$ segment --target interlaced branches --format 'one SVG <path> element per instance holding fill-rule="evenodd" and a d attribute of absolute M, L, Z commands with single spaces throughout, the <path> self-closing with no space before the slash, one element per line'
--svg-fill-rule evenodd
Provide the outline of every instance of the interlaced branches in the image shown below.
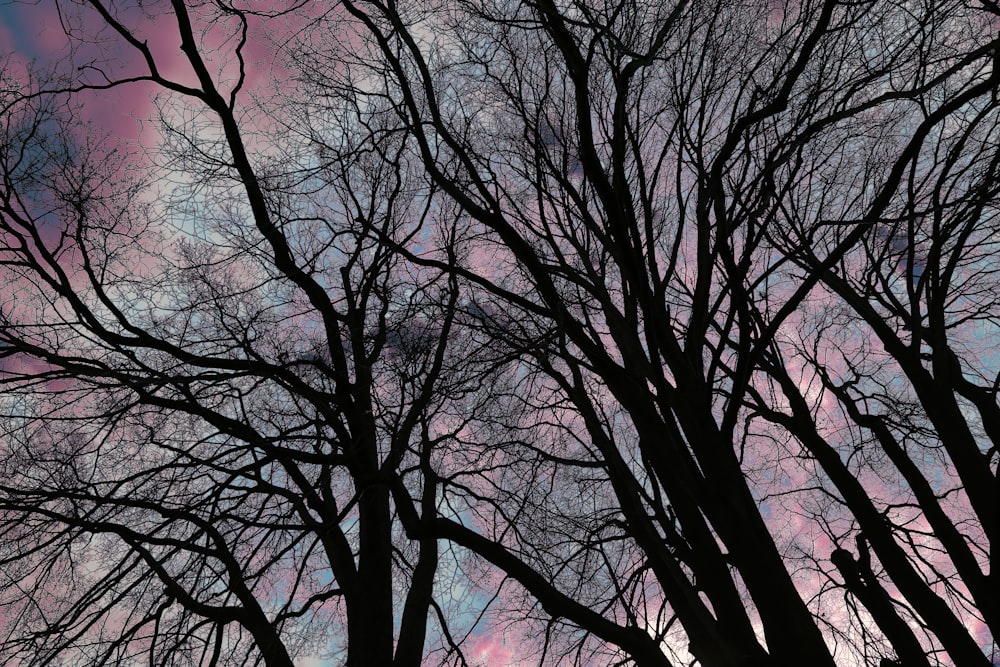
<path fill-rule="evenodd" d="M 328 12 L 305 3 L 275 11 L 182 0 L 142 7 L 97 1 L 58 4 L 72 49 L 48 79 L 5 85 L 0 171 L 0 264 L 11 295 L 0 304 L 4 431 L 0 444 L 4 654 L 22 663 L 285 664 L 319 654 L 350 665 L 478 664 L 502 635 L 515 646 L 511 659 L 547 664 L 754 665 L 987 665 L 999 624 L 997 578 L 989 566 L 998 523 L 997 287 L 997 40 L 991 3 L 805 2 L 344 2 Z M 90 94 L 155 89 L 157 139 L 143 152 L 117 153 L 80 129 Z M 251 52 L 264 45 L 280 82 L 261 84 Z M 170 49 L 150 30 L 170 26 Z"/>

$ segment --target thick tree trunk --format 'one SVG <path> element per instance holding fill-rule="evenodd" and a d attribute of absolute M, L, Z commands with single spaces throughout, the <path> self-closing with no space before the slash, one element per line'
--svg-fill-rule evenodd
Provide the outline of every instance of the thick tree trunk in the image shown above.
<path fill-rule="evenodd" d="M 357 580 L 348 599 L 348 646 L 347 667 L 369 667 L 393 664 L 393 645 L 394 647 L 391 525 L 388 486 L 372 485 L 362 490 L 359 502 L 359 540 L 360 548 Z"/>

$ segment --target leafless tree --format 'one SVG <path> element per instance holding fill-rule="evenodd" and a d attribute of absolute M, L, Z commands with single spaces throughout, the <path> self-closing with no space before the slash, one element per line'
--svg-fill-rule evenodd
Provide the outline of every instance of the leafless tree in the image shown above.
<path fill-rule="evenodd" d="M 279 20 L 222 4 L 176 3 L 137 10 L 100 2 L 58 6 L 74 50 L 48 79 L 6 76 L 0 154 L 0 261 L 6 286 L 0 325 L 4 421 L 0 460 L 0 540 L 2 627 L 0 650 L 4 664 L 291 664 L 299 657 L 332 654 L 347 665 L 419 665 L 432 651 L 454 652 L 455 600 L 435 588 L 443 556 L 452 568 L 461 565 L 431 538 L 407 540 L 399 526 L 389 487 L 411 500 L 417 520 L 436 514 L 438 484 L 424 473 L 435 442 L 447 436 L 444 413 L 480 380 L 473 343 L 454 328 L 458 288 L 452 272 L 408 265 L 394 249 L 432 238 L 444 267 L 452 264 L 453 220 L 422 192 L 421 179 L 402 155 L 407 135 L 349 111 L 322 120 L 323 144 L 314 141 L 316 127 L 281 110 L 277 97 L 254 100 L 244 88 L 246 35 L 250 21 Z M 93 93 L 127 86 L 158 91 L 155 125 L 162 140 L 144 154 L 86 130 L 79 108 Z M 172 31 L 195 81 L 171 78 L 143 37 L 150 21 Z M 265 143 L 249 121 L 262 113 L 278 126 Z"/>
<path fill-rule="evenodd" d="M 269 13 L 219 1 L 130 6 L 92 1 L 59 5 L 75 49 L 54 78 L 5 84 L 0 221 L 3 272 L 13 294 L 0 305 L 5 423 L 2 451 L 4 653 L 23 663 L 283 664 L 334 647 L 347 665 L 470 664 L 469 632 L 514 632 L 521 658 L 542 664 L 755 665 L 987 665 L 997 626 L 997 580 L 989 562 L 998 524 L 996 314 L 997 36 L 992 3 L 815 0 L 675 3 L 625 1 L 345 2 L 328 12 L 297 4 Z M 87 94 L 129 85 L 159 89 L 156 152 L 117 154 L 73 125 Z M 300 33 L 271 47 L 287 73 L 271 94 L 246 90 L 246 36 L 287 21 Z M 170 24 L 188 75 L 176 77 L 142 30 Z M 451 578 L 477 593 L 464 607 L 446 588 Z"/>
<path fill-rule="evenodd" d="M 368 57 L 435 186 L 465 211 L 479 261 L 452 269 L 482 305 L 481 328 L 519 356 L 506 439 L 484 424 L 483 452 L 503 459 L 502 470 L 473 471 L 443 492 L 481 518 L 476 525 L 446 517 L 408 525 L 410 534 L 444 537 L 473 550 L 533 595 L 548 631 L 539 662 L 624 659 L 643 664 L 761 665 L 878 663 L 987 665 L 998 587 L 988 565 L 997 512 L 995 421 L 997 367 L 956 353 L 981 349 L 997 335 L 993 291 L 997 41 L 989 7 L 965 3 L 827 2 L 656 3 L 539 1 L 518 3 L 344 3 L 369 39 Z M 789 534 L 787 526 L 803 516 L 811 534 Z"/>

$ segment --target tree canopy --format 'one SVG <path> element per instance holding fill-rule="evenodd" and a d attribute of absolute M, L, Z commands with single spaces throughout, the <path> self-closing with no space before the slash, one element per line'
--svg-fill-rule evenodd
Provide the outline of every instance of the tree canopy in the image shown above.
<path fill-rule="evenodd" d="M 864 1 L 423 0 L 312 2 L 49 0 L 0 12 L 12 29 L 0 87 L 0 600 L 0 657 L 9 665 L 643 665 L 720 667 L 1000 665 L 1000 581 L 990 558 L 1000 539 L 1000 142 L 1000 7 L 988 0 Z M 12 28 L 42 18 L 45 50 L 28 48 Z"/>

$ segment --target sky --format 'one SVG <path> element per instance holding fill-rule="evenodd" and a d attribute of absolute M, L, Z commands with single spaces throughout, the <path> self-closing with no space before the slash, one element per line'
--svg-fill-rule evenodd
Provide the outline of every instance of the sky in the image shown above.
<path fill-rule="evenodd" d="M 107 40 L 97 47 L 82 46 L 71 56 L 60 18 L 52 2 L 25 3 L 5 1 L 0 7 L 0 53 L 9 54 L 8 66 L 19 72 L 34 67 L 42 71 L 50 66 L 67 70 L 84 63 L 134 75 L 141 72 L 135 66 L 135 54 L 118 38 L 105 32 L 101 38 Z M 143 120 L 155 114 L 154 87 L 146 83 L 134 83 L 111 90 L 85 92 L 80 95 L 82 119 L 93 124 L 96 131 L 107 134 L 112 141 L 139 142 L 152 149 L 159 138 L 155 131 L 144 125 Z M 193 80 L 192 70 L 183 59 L 168 16 L 151 17 L 142 13 L 135 4 L 124 17 L 149 44 L 166 76 L 184 84 Z M 264 39 L 262 23 L 254 21 L 251 25 L 250 40 L 247 49 L 248 77 L 245 95 L 268 89 L 283 73 L 269 55 L 268 40 L 289 38 L 294 32 L 294 26 L 280 21 L 271 23 L 279 28 Z M 492 667 L 516 664 L 514 643 L 504 635 L 477 633 L 472 638 L 468 654 L 476 663 Z M 210 33 L 209 40 L 216 39 L 220 56 L 226 52 L 229 34 L 223 29 Z M 211 65 L 232 77 L 232 61 L 221 57 Z M 310 659 L 301 663 L 310 667 L 326 667 L 329 662 Z M 88 76 L 96 76 L 96 70 L 90 69 Z"/>

